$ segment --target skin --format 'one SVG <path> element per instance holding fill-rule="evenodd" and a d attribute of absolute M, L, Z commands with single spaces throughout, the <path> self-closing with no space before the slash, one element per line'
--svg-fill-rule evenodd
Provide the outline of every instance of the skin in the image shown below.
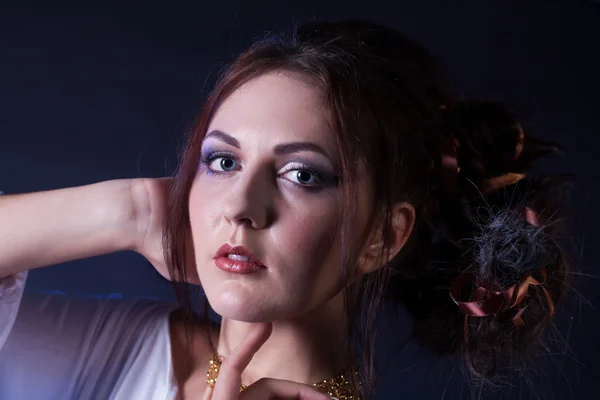
<path fill-rule="evenodd" d="M 241 375 L 242 381 L 248 385 L 264 377 L 307 383 L 315 382 L 338 374 L 343 368 L 345 319 L 342 300 L 340 240 L 338 222 L 341 216 L 339 208 L 341 191 L 335 179 L 338 175 L 335 160 L 334 136 L 327 119 L 321 94 L 306 78 L 287 72 L 272 72 L 250 81 L 234 92 L 220 107 L 211 123 L 202 146 L 202 161 L 190 193 L 190 216 L 197 272 L 212 308 L 223 317 L 217 340 L 219 353 L 227 359 L 244 340 L 266 322 L 272 322 L 272 333 L 257 349 Z M 267 267 L 253 274 L 234 274 L 220 270 L 214 263 L 215 253 L 223 243 L 244 246 Z M 409 204 L 397 206 L 393 244 L 393 255 L 399 250 L 407 239 L 414 220 L 414 211 Z M 368 176 L 361 172 L 359 180 L 359 213 L 356 217 L 360 233 L 366 226 L 372 202 Z M 197 345 L 198 367 L 195 391 L 205 389 L 204 378 L 209 354 L 205 345 Z M 359 275 L 380 267 L 370 262 L 370 252 L 378 249 L 376 242 L 364 251 L 364 267 L 355 273 Z M 303 148 L 299 151 L 277 152 L 284 143 L 309 143 L 318 150 Z M 312 170 L 316 170 L 324 179 L 319 180 Z"/>

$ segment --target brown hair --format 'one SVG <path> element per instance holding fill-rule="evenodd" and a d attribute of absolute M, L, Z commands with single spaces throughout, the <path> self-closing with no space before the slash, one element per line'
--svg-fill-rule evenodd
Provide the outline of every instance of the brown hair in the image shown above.
<path fill-rule="evenodd" d="M 406 246 L 390 263 L 363 278 L 345 292 L 346 310 L 351 319 L 348 328 L 348 365 L 352 365 L 359 350 L 363 353 L 360 383 L 365 398 L 372 394 L 375 379 L 374 342 L 377 314 L 386 298 L 402 301 L 415 319 L 415 336 L 439 354 L 461 353 L 474 377 L 486 380 L 496 374 L 502 360 L 524 360 L 528 350 L 539 341 L 543 329 L 553 320 L 541 288 L 531 288 L 523 315 L 524 325 L 517 328 L 501 314 L 469 319 L 469 323 L 449 295 L 450 282 L 467 270 L 502 289 L 514 284 L 525 274 L 546 265 L 548 277 L 544 285 L 554 305 L 563 296 L 569 267 L 566 255 L 556 241 L 562 224 L 552 223 L 563 208 L 563 190 L 566 180 L 561 177 L 530 177 L 483 195 L 482 188 L 487 179 L 509 173 L 526 172 L 537 158 L 559 151 L 558 147 L 527 134 L 522 142 L 520 125 L 503 106 L 490 102 L 458 102 L 447 90 L 433 56 L 425 48 L 392 29 L 367 21 L 347 21 L 339 23 L 318 22 L 294 27 L 288 32 L 267 35 L 241 54 L 220 76 L 187 140 L 177 172 L 164 241 L 172 276 L 177 280 L 186 280 L 185 259 L 190 250 L 189 192 L 199 164 L 201 144 L 212 117 L 225 98 L 244 83 L 267 72 L 285 70 L 306 76 L 324 93 L 332 126 L 336 134 L 345 216 L 355 214 L 357 159 L 363 161 L 371 178 L 375 201 L 371 224 L 389 237 L 392 206 L 401 201 L 411 202 L 417 213 L 416 225 Z M 341 227 L 345 277 L 356 267 L 359 246 L 353 246 L 353 218 L 344 218 Z M 451 192 L 441 161 L 448 147 L 452 143 L 460 169 L 450 179 Z M 524 205 L 537 211 L 540 227 L 529 226 L 520 215 Z M 390 243 L 385 243 L 380 259 L 386 260 Z M 184 292 L 183 301 L 189 309 L 189 296 Z M 515 158 L 515 148 L 519 145 L 520 156 Z"/>

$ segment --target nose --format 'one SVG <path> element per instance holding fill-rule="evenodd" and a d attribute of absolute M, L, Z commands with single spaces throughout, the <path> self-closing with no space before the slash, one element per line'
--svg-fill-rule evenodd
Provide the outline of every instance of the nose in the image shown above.
<path fill-rule="evenodd" d="M 259 170 L 252 171 L 247 169 L 237 173 L 237 178 L 229 191 L 225 194 L 222 207 L 223 215 L 228 222 L 237 225 L 245 225 L 254 229 L 261 229 L 266 227 L 271 223 L 273 216 L 273 209 L 272 204 L 273 200 L 272 185 L 269 178 L 269 174 Z"/>

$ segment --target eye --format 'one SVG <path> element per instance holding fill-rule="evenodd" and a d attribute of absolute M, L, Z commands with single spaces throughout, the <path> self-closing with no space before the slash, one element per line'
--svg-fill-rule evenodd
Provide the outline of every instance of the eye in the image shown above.
<path fill-rule="evenodd" d="M 238 164 L 233 158 L 227 157 L 217 157 L 213 159 L 209 162 L 209 167 L 212 171 L 219 172 L 227 172 L 234 171 L 238 168 Z"/>
<path fill-rule="evenodd" d="M 235 170 L 237 164 L 235 160 L 228 158 L 221 158 L 219 164 L 220 167 L 225 171 L 230 171 Z"/>
<path fill-rule="evenodd" d="M 316 187 L 323 185 L 323 178 L 321 174 L 316 171 L 305 169 L 295 168 L 297 169 L 291 169 L 283 173 L 282 176 L 286 179 L 301 186 Z"/>
<path fill-rule="evenodd" d="M 307 185 L 313 183 L 316 179 L 310 172 L 304 171 L 296 171 L 295 174 L 297 179 L 299 183 L 305 184 Z"/>

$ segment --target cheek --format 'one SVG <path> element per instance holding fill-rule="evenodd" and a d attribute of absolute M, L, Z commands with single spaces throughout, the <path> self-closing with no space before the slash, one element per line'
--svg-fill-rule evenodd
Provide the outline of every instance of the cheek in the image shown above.
<path fill-rule="evenodd" d="M 200 182 L 196 181 L 191 189 L 189 201 L 189 208 L 192 233 L 202 234 L 204 232 L 194 232 L 200 229 L 213 229 L 217 227 L 219 223 L 220 208 L 218 199 L 213 195 L 212 197 L 209 190 L 200 190 L 201 184 Z"/>
<path fill-rule="evenodd" d="M 299 215 L 291 217 L 291 221 L 285 221 L 281 226 L 281 235 L 278 235 L 277 240 L 286 243 L 286 246 L 296 255 L 305 258 L 323 257 L 331 248 L 332 243 L 336 235 L 335 218 L 329 215 L 325 216 L 317 217 L 310 215 Z"/>
<path fill-rule="evenodd" d="M 300 275 L 307 281 L 313 281 L 325 275 L 337 276 L 340 270 L 337 241 L 339 231 L 338 224 L 337 202 L 334 198 L 319 199 L 312 198 L 297 202 L 297 204 L 289 204 L 286 210 L 280 213 L 278 226 L 272 231 L 271 238 L 279 253 L 287 259 L 286 264 L 295 265 L 292 273 Z"/>

